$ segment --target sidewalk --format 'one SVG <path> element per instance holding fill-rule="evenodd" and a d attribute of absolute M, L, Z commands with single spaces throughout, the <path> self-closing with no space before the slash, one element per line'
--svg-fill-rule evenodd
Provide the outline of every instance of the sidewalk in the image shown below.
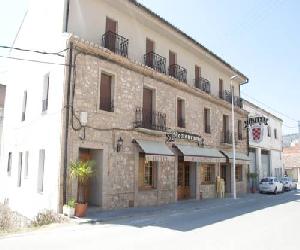
<path fill-rule="evenodd" d="M 157 214 L 161 215 L 165 214 L 167 215 L 176 212 L 183 212 L 187 213 L 194 210 L 206 210 L 212 208 L 222 207 L 228 206 L 233 203 L 237 203 L 249 200 L 261 196 L 258 194 L 246 194 L 239 197 L 235 200 L 231 198 L 216 199 L 218 198 L 199 200 L 186 200 L 168 204 L 146 207 L 140 207 L 126 208 L 111 210 L 101 210 L 100 208 L 92 207 L 88 208 L 87 216 L 83 218 L 74 217 L 71 221 L 78 224 L 95 224 L 102 223 L 124 219 L 131 218 L 147 216 L 154 216 Z"/>

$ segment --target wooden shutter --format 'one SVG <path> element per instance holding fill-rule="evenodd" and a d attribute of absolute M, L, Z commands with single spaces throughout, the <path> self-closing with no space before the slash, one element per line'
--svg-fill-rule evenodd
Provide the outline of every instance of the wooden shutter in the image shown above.
<path fill-rule="evenodd" d="M 19 152 L 19 158 L 18 169 L 18 173 L 17 186 L 19 187 L 21 186 L 22 178 L 21 179 L 22 175 L 22 162 L 23 158 L 22 160 L 23 155 L 22 152 Z"/>
<path fill-rule="evenodd" d="M 107 17 L 106 18 L 106 32 L 110 31 L 114 33 L 117 33 L 117 22 Z"/>
<path fill-rule="evenodd" d="M 153 92 L 151 89 L 145 88 L 143 90 L 143 125 L 147 128 L 151 128 L 152 126 L 152 121 L 153 103 Z"/>
<path fill-rule="evenodd" d="M 39 163 L 38 174 L 37 191 L 39 192 L 43 192 L 43 187 L 44 171 L 45 155 L 45 150 L 43 149 L 42 148 L 39 152 Z"/>
<path fill-rule="evenodd" d="M 221 79 L 219 79 L 219 97 L 221 97 L 222 99 L 223 95 L 223 80 Z"/>
<path fill-rule="evenodd" d="M 200 67 L 196 65 L 195 66 L 195 79 L 198 80 L 200 79 L 201 71 Z"/>
<path fill-rule="evenodd" d="M 138 186 L 139 188 L 143 188 L 144 186 L 144 177 L 145 173 L 144 175 L 145 165 L 145 155 L 142 153 L 140 153 L 139 156 L 139 161 L 138 178 Z"/>
<path fill-rule="evenodd" d="M 182 101 L 181 99 L 177 99 L 177 126 L 180 127 L 182 126 L 182 120 L 183 116 L 182 112 L 183 110 L 181 109 L 183 109 L 182 105 Z"/>
<path fill-rule="evenodd" d="M 146 39 L 146 53 L 153 52 L 154 52 L 154 42 L 151 40 L 147 38 Z"/>
<path fill-rule="evenodd" d="M 176 64 L 176 54 L 174 52 L 170 51 L 169 52 L 169 66 L 172 65 Z"/>
<path fill-rule="evenodd" d="M 112 102 L 111 97 L 112 93 L 111 84 L 112 77 L 106 74 L 102 73 L 101 75 L 100 92 L 100 109 L 103 110 L 107 111 L 111 111 L 112 107 Z"/>

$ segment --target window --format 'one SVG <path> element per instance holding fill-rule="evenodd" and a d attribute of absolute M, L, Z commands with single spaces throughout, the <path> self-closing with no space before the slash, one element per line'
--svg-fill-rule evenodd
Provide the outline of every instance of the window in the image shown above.
<path fill-rule="evenodd" d="M 42 105 L 42 112 L 45 112 L 48 108 L 48 100 L 49 84 L 49 77 L 50 77 L 49 73 L 44 76 L 43 86 L 43 90 Z"/>
<path fill-rule="evenodd" d="M 211 133 L 210 126 L 210 109 L 204 108 L 204 129 L 205 133 Z"/>
<path fill-rule="evenodd" d="M 45 157 L 45 150 L 43 149 L 42 148 L 39 152 L 39 162 L 38 173 L 37 190 L 40 193 L 42 193 L 44 189 L 43 188 L 44 171 Z"/>
<path fill-rule="evenodd" d="M 154 189 L 156 188 L 157 178 L 157 162 L 150 161 L 146 161 L 144 153 L 140 153 L 139 158 L 139 174 L 138 178 L 140 179 L 138 181 L 139 185 L 139 189 Z"/>
<path fill-rule="evenodd" d="M 184 100 L 183 100 L 179 98 L 177 100 L 177 127 L 184 128 L 185 128 L 184 110 Z"/>
<path fill-rule="evenodd" d="M 219 81 L 219 97 L 223 99 L 223 95 L 224 97 L 223 92 L 223 79 L 220 78 Z"/>
<path fill-rule="evenodd" d="M 243 180 L 242 169 L 242 165 L 236 165 L 235 170 L 235 177 L 236 181 L 241 182 Z"/>
<path fill-rule="evenodd" d="M 9 177 L 11 175 L 12 163 L 12 152 L 10 152 L 9 151 L 8 158 L 7 173 Z"/>
<path fill-rule="evenodd" d="M 142 124 L 144 128 L 153 129 L 155 124 L 155 117 L 153 117 L 153 107 L 154 91 L 148 88 L 143 88 L 143 99 L 142 118 Z"/>
<path fill-rule="evenodd" d="M 201 166 L 201 183 L 206 184 L 210 184 L 215 182 L 215 165 L 209 164 L 211 165 L 207 165 Z"/>
<path fill-rule="evenodd" d="M 274 138 L 277 139 L 277 129 L 275 127 L 274 132 Z"/>
<path fill-rule="evenodd" d="M 23 100 L 22 112 L 22 116 L 21 121 L 25 121 L 26 108 L 27 102 L 27 91 L 24 91 Z"/>
<path fill-rule="evenodd" d="M 22 175 L 22 162 L 23 158 L 22 160 L 23 155 L 22 152 L 19 152 L 19 160 L 18 169 L 18 173 L 17 186 L 20 187 L 21 187 Z"/>
<path fill-rule="evenodd" d="M 29 153 L 27 150 L 25 153 L 25 161 L 24 162 L 25 166 L 25 170 L 24 175 L 26 179 L 28 176 L 28 163 Z"/>
<path fill-rule="evenodd" d="M 229 126 L 229 116 L 227 115 L 223 115 L 223 122 L 222 137 L 222 142 L 225 143 L 230 143 L 231 135 L 230 137 Z"/>
<path fill-rule="evenodd" d="M 110 112 L 113 112 L 113 108 L 112 91 L 112 76 L 105 73 L 101 73 L 100 93 L 100 104 L 99 108 L 102 110 Z"/>
<path fill-rule="evenodd" d="M 201 68 L 199 66 L 195 65 L 195 87 L 200 88 L 201 88 L 200 84 L 201 72 Z"/>
<path fill-rule="evenodd" d="M 242 140 L 243 139 L 242 136 L 242 121 L 240 120 L 238 120 L 238 140 Z"/>
<path fill-rule="evenodd" d="M 268 137 L 271 137 L 271 128 L 272 127 L 268 126 Z"/>

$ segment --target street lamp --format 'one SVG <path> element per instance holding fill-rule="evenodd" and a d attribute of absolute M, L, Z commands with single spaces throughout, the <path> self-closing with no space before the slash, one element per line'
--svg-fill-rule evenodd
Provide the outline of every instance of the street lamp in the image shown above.
<path fill-rule="evenodd" d="M 236 187 L 235 170 L 235 164 L 236 160 L 235 153 L 235 128 L 234 123 L 235 125 L 234 112 L 234 95 L 233 90 L 234 90 L 232 81 L 239 76 L 237 75 L 235 75 L 230 78 L 231 97 L 231 110 L 232 116 L 231 114 L 232 120 L 232 150 L 233 154 L 232 169 L 232 190 L 233 198 L 236 199 Z"/>

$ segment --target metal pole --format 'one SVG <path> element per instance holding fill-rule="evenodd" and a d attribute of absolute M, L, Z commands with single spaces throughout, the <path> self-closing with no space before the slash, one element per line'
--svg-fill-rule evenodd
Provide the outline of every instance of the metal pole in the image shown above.
<path fill-rule="evenodd" d="M 231 100 L 232 108 L 231 106 L 232 120 L 232 149 L 233 153 L 232 170 L 232 190 L 233 198 L 236 199 L 236 185 L 235 168 L 236 157 L 235 154 L 235 128 L 234 123 L 235 125 L 234 110 L 234 97 L 232 80 L 238 76 L 234 76 L 230 78 L 231 96 Z"/>

